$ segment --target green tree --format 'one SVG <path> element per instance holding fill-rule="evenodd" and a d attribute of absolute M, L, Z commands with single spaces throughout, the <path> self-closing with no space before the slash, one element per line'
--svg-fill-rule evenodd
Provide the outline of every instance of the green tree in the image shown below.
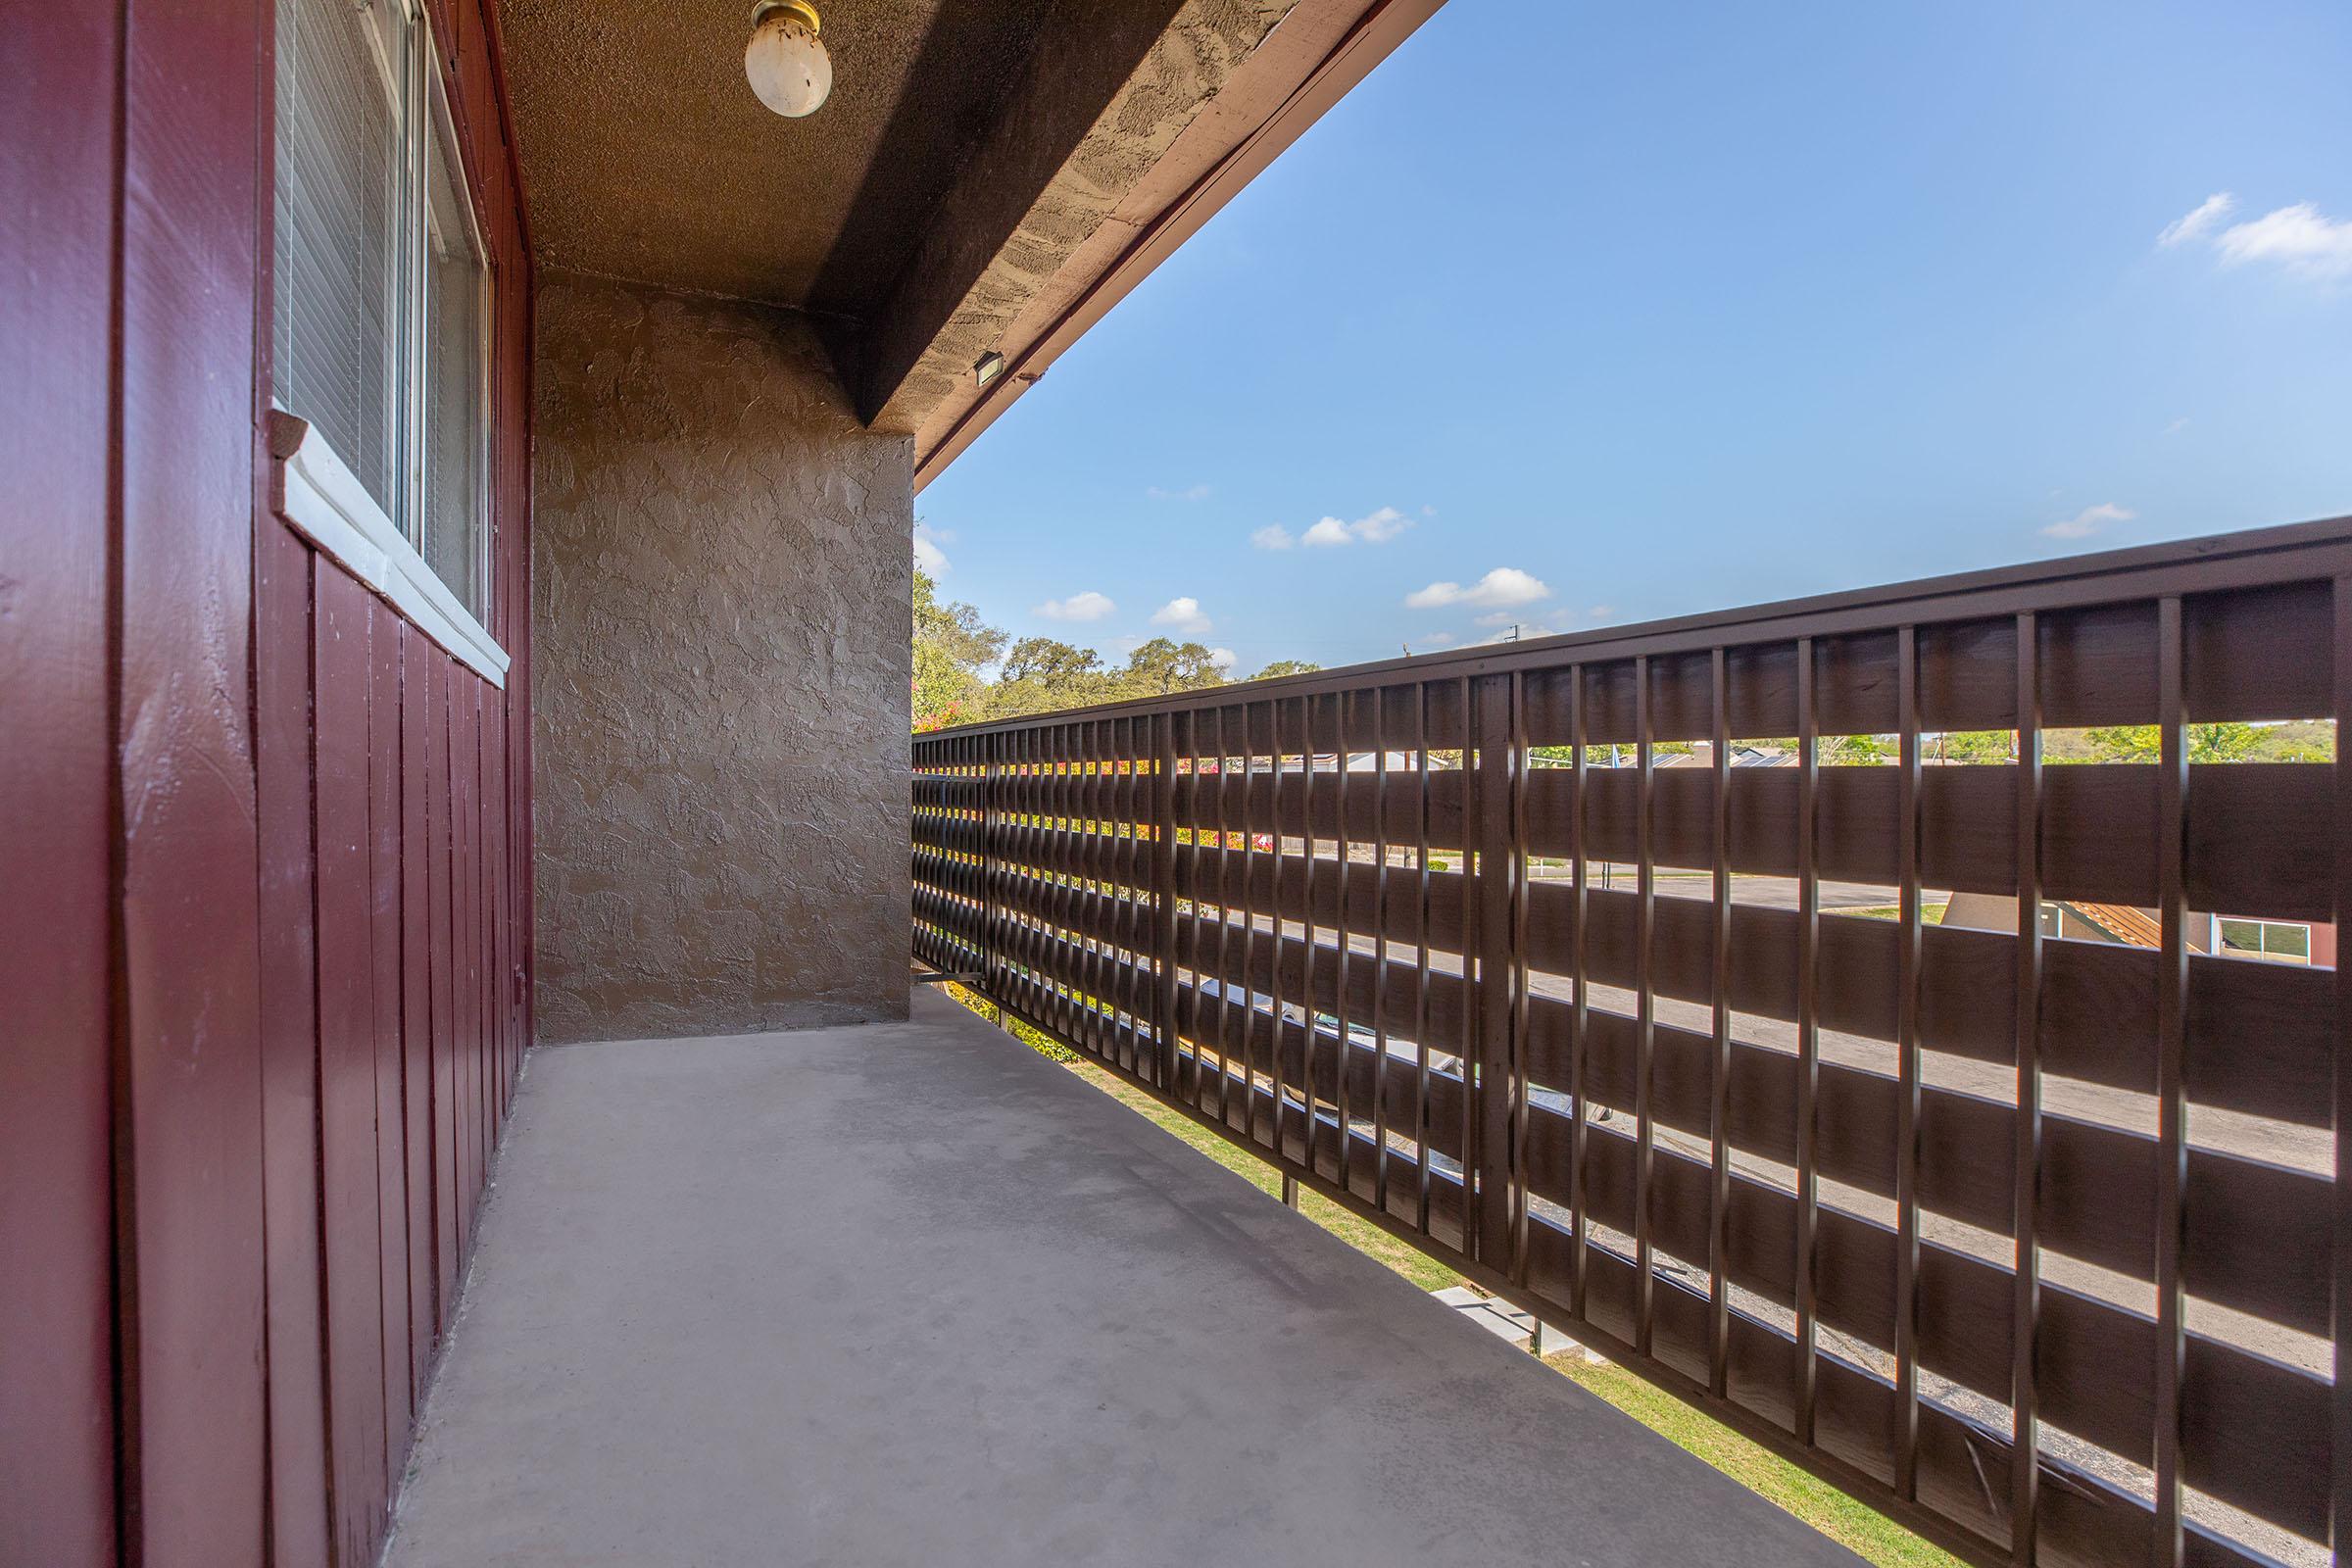
<path fill-rule="evenodd" d="M 987 689 L 980 671 L 1004 651 L 1007 634 L 983 622 L 978 611 L 968 604 L 942 602 L 932 576 L 918 567 L 914 573 L 912 615 L 913 687 L 912 696 L 913 728 L 919 732 L 981 716 Z"/>
<path fill-rule="evenodd" d="M 1251 680 L 1262 680 L 1319 672 L 1322 666 L 1314 662 L 1293 660 L 1284 660 L 1274 662 L 1248 678 Z"/>
<path fill-rule="evenodd" d="M 2231 762 L 2249 760 L 2265 737 L 2253 724 L 2235 721 L 2186 725 L 2187 760 L 2194 763 Z M 2162 737 L 2159 725 L 2096 727 L 2085 734 L 2091 751 L 2086 760 L 2105 762 L 2156 763 L 2162 760 Z"/>
<path fill-rule="evenodd" d="M 1943 732 L 1927 737 L 1923 745 L 1923 754 L 1940 762 L 1993 764 L 2009 762 L 2014 760 L 2015 739 L 2013 731 L 1993 730 L 1971 732 Z"/>
<path fill-rule="evenodd" d="M 1225 679 L 1223 668 L 1215 662 L 1212 650 L 1197 642 L 1178 644 L 1167 638 L 1156 638 L 1137 648 L 1116 680 L 1122 697 L 1143 697 L 1222 685 Z"/>
<path fill-rule="evenodd" d="M 1895 760 L 1899 745 L 1897 738 L 1871 734 L 1858 734 L 1827 738 L 1820 744 L 1819 760 L 1822 765 L 1874 765 Z"/>
<path fill-rule="evenodd" d="M 1005 656 L 998 681 L 988 694 L 987 709 L 990 716 L 1003 717 L 1053 711 L 1107 701 L 1116 695 L 1116 673 L 1104 667 L 1096 650 L 1074 647 L 1050 638 L 1032 637 L 1018 640 Z"/>

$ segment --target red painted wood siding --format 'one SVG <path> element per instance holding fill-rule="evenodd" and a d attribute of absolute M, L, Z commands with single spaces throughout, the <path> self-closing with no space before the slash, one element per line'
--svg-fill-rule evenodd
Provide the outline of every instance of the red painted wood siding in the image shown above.
<path fill-rule="evenodd" d="M 126 8 L 11 6 L 8 90 L 0 99 L 0 359 L 22 372 L 0 379 L 0 666 L 8 669 L 0 794 L 0 985 L 11 1012 L 0 1098 L 0 1562 L 74 1568 L 128 1564 L 361 1565 L 374 1561 L 529 1028 L 528 474 L 530 275 L 490 21 L 472 0 L 436 5 L 446 74 L 498 282 L 493 489 L 499 637 L 514 662 L 501 692 L 434 645 L 274 516 L 265 432 L 270 200 L 270 6 L 135 0 Z"/>
<path fill-rule="evenodd" d="M 8 5 L 7 66 L 0 79 L 0 994 L 8 1004 L 0 1075 L 0 1560 L 74 1567 L 116 1560 L 110 1018 L 112 790 L 109 514 L 116 84 L 122 53 L 117 7 Z"/>
<path fill-rule="evenodd" d="M 496 602 L 491 629 L 514 661 L 503 692 L 429 640 L 272 515 L 261 521 L 257 619 L 266 631 L 257 670 L 262 733 L 263 845 L 288 868 L 267 923 L 277 935 L 262 979 L 264 999 L 317 1022 L 287 1037 L 288 1115 L 271 1122 L 272 1215 L 288 1214 L 287 1270 L 271 1269 L 273 1495 L 278 1565 L 369 1563 L 380 1545 L 438 1339 L 450 1321 L 478 1204 L 527 1031 L 527 989 L 513 978 L 513 955 L 529 951 L 527 801 L 529 274 L 494 72 L 480 55 L 492 35 L 476 15 L 436 11 L 444 67 L 498 287 L 493 379 Z M 281 1383 L 277 1346 L 295 1365 Z"/>

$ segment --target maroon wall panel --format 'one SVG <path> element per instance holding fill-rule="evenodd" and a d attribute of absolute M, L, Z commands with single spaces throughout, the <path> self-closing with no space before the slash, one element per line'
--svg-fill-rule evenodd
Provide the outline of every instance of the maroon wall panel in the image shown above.
<path fill-rule="evenodd" d="M 369 597 L 334 564 L 318 558 L 315 564 L 314 700 L 318 1054 L 320 1092 L 321 1191 L 324 1215 L 329 1439 L 338 1562 L 366 1561 L 373 1518 L 381 1507 L 385 1463 L 382 1421 L 381 1279 L 375 1145 L 374 1020 L 368 813 Z"/>
<path fill-rule="evenodd" d="M 277 1568 L 324 1568 L 328 1561 L 323 1317 L 319 1287 L 318 1074 L 313 901 L 314 859 L 308 827 L 313 811 L 311 732 L 312 552 L 272 517 L 257 528 L 256 683 L 259 805 L 262 824 L 260 874 L 268 1326 L 271 1526 Z M 279 823 L 297 824 L 303 831 L 274 831 Z"/>
<path fill-rule="evenodd" d="M 31 891 L 0 906 L 0 993 L 11 1000 L 7 1039 L 0 1047 L 0 1342 L 9 1348 L 0 1392 L 0 1556 L 63 1568 L 89 1568 L 115 1560 L 112 1209 L 109 1049 L 111 770 L 107 605 L 114 133 L 119 44 L 115 7 L 9 5 L 0 81 L 0 480 L 10 499 L 0 507 L 0 668 L 8 671 L 6 738 L 0 753 L 0 887 Z"/>
<path fill-rule="evenodd" d="M 475 901 L 478 873 L 474 827 L 474 782 L 477 766 L 479 720 L 476 681 L 461 673 L 452 678 L 450 777 L 453 1016 L 453 1101 L 457 1194 L 457 1242 L 461 1252 L 470 1245 L 473 1211 L 464 1198 L 478 1189 L 479 1095 L 476 1053 L 478 961 Z"/>
<path fill-rule="evenodd" d="M 453 675 L 449 660 L 427 656 L 425 677 L 428 689 L 427 835 L 422 849 L 427 864 L 427 959 L 431 988 L 431 1089 L 433 1125 L 436 1254 L 439 1328 L 447 1329 L 454 1313 L 461 1241 L 455 1060 L 457 1033 L 452 1013 L 457 990 L 453 977 L 453 832 L 450 801 Z"/>
<path fill-rule="evenodd" d="M 442 655 L 421 636 L 404 625 L 399 631 L 402 833 L 400 927 L 404 1123 L 410 1324 L 409 1360 L 413 1408 L 421 1401 L 439 1322 L 436 1254 L 428 900 L 429 840 L 426 810 L 431 670 Z"/>
<path fill-rule="evenodd" d="M 484 769 L 485 846 L 482 861 L 488 886 L 488 906 L 496 913 L 490 925 L 486 991 L 494 1010 L 491 1050 L 494 1124 L 502 1123 L 510 1102 L 513 1071 L 512 984 L 508 978 L 513 935 L 511 892 L 507 875 L 508 809 L 506 739 L 509 733 L 505 693 L 494 690 L 489 693 L 490 708 L 485 722 Z"/>
<path fill-rule="evenodd" d="M 471 925 L 468 951 L 473 966 L 470 989 L 476 1010 L 471 1057 L 474 1086 L 475 1140 L 474 1147 L 476 1187 L 486 1178 L 489 1153 L 494 1136 L 492 1074 L 488 1046 L 491 1030 L 488 1004 L 492 913 L 487 897 L 490 871 L 483 821 L 484 804 L 482 783 L 486 770 L 481 754 L 487 729 L 483 686 L 475 683 L 472 731 L 473 755 L 468 772 L 472 794 L 467 815 L 468 831 L 467 883 L 471 901 Z"/>
<path fill-rule="evenodd" d="M 405 1045 L 403 1033 L 402 916 L 402 621 L 387 606 L 371 603 L 369 685 L 369 861 L 378 1222 L 381 1283 L 380 1323 L 387 1493 L 398 1484 L 394 1469 L 404 1452 L 413 1411 L 409 1206 L 404 1098 Z"/>
<path fill-rule="evenodd" d="M 259 59 L 261 9 L 185 0 L 133 0 L 125 9 L 119 321 L 120 672 L 119 1092 L 122 1233 L 129 1494 L 123 1500 L 127 1552 L 148 1565 L 260 1562 L 266 1539 L 263 1194 L 255 757 L 251 730 L 253 530 L 262 481 L 256 356 L 261 195 L 256 157 L 267 125 Z"/>
<path fill-rule="evenodd" d="M 366 1564 L 375 1558 L 516 1064 L 508 956 L 527 948 L 510 798 L 528 787 L 528 710 L 422 637 L 283 520 L 266 406 L 271 158 L 270 6 L 133 0 L 126 7 L 12 7 L 0 77 L 0 665 L 9 671 L 0 787 L 0 885 L 39 892 L 0 912 L 0 984 L 12 1005 L 0 1097 L 0 1561 L 59 1568 Z M 529 282 L 496 81 L 474 0 L 460 0 L 453 85 L 499 279 L 498 365 L 527 364 Z M 501 386 L 491 505 L 504 629 L 527 626 L 527 405 Z"/>

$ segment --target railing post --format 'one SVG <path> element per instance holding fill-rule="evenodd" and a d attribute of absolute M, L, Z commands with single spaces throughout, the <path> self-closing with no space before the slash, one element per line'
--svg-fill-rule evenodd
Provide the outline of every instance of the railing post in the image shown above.
<path fill-rule="evenodd" d="M 1476 921 L 1476 973 L 1470 999 L 1471 1049 L 1468 1059 L 1475 1063 L 1474 1142 L 1465 1161 L 1476 1173 L 1474 1224 L 1465 1229 L 1477 1238 L 1473 1256 L 1495 1267 L 1507 1267 L 1511 1231 L 1515 1086 L 1519 1065 L 1512 1057 L 1516 966 L 1512 950 L 1513 886 L 1518 847 L 1513 841 L 1513 742 L 1509 695 L 1512 676 L 1484 676 L 1470 683 L 1473 700 L 1467 721 L 1472 816 L 1466 837 L 1475 855 Z"/>
<path fill-rule="evenodd" d="M 1152 920 L 1152 943 L 1154 971 L 1153 1027 L 1158 1049 L 1157 1086 L 1164 1094 L 1176 1093 L 1177 1022 L 1175 844 L 1175 778 L 1177 714 L 1163 711 L 1151 719 L 1155 751 L 1152 792 L 1152 840 L 1150 867 Z"/>
<path fill-rule="evenodd" d="M 978 943 L 980 954 L 981 991 L 986 995 L 995 998 L 995 869 L 993 852 L 995 819 L 996 761 L 999 750 L 999 733 L 992 732 L 979 737 L 980 769 L 979 804 L 980 824 L 979 870 L 981 910 Z"/>

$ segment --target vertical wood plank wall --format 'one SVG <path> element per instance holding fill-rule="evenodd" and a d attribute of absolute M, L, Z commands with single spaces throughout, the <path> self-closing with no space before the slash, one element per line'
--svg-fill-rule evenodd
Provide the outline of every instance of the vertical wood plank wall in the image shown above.
<path fill-rule="evenodd" d="M 10 8 L 8 89 L 0 99 L 0 987 L 8 1021 L 0 1030 L 0 1560 L 73 1565 L 116 1559 L 110 1005 L 112 795 L 110 456 L 113 394 L 110 353 L 121 19 L 115 7 L 24 5 Z"/>
<path fill-rule="evenodd" d="M 269 0 L 130 0 L 126 7 L 17 7 L 0 116 L 0 359 L 13 368 L 0 390 L 0 665 L 7 673 L 0 762 L 0 984 L 8 1013 L 0 1084 L 0 1564 L 75 1568 L 135 1564 L 363 1565 L 375 1560 L 515 1072 L 530 1035 L 528 450 L 531 281 L 492 19 L 480 0 L 432 0 L 444 73 L 496 277 L 493 505 L 498 599 L 491 628 L 514 662 L 501 691 L 430 642 L 275 516 L 266 438 L 272 158 Z"/>
<path fill-rule="evenodd" d="M 528 880 L 512 869 L 528 849 L 527 746 L 529 274 L 488 22 L 469 0 L 434 6 L 435 39 L 495 276 L 493 514 L 496 531 L 492 630 L 514 661 L 503 691 L 443 650 L 273 514 L 261 518 L 256 541 L 257 710 L 263 853 L 283 869 L 264 880 L 262 998 L 273 1013 L 269 1129 L 270 1480 L 274 1566 L 372 1563 L 380 1546 L 439 1336 L 449 1325 L 511 1083 L 527 1040 Z"/>

